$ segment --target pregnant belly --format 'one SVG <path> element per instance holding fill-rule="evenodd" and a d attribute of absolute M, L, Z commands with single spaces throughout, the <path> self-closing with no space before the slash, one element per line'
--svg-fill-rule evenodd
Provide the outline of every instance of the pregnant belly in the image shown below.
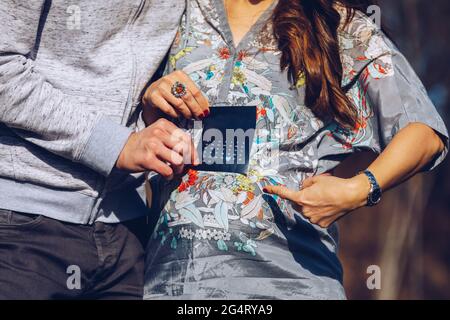
<path fill-rule="evenodd" d="M 262 190 L 266 184 L 283 183 L 276 177 L 263 177 L 250 173 L 248 176 L 190 171 L 177 185 L 167 192 L 168 197 L 147 251 L 147 286 L 149 293 L 166 295 L 168 290 L 171 295 L 186 294 L 190 292 L 198 292 L 198 286 L 216 290 L 219 286 L 217 281 L 234 279 L 242 281 L 249 279 L 259 279 L 278 287 L 296 280 L 303 280 L 316 277 L 303 267 L 314 265 L 318 277 L 325 276 L 331 279 L 340 279 L 340 265 L 333 248 L 334 241 L 325 230 L 317 230 L 307 221 L 298 216 L 292 217 L 287 202 L 265 195 Z M 189 290 L 186 285 L 195 285 L 195 290 Z M 230 295 L 237 293 L 233 284 Z M 264 292 L 253 288 L 253 294 Z M 295 222 L 287 227 L 289 218 Z M 275 287 L 270 287 L 266 294 L 273 291 Z M 291 289 L 282 291 L 293 292 Z"/>
<path fill-rule="evenodd" d="M 168 245 L 176 247 L 184 240 L 215 241 L 218 250 L 226 251 L 231 248 L 256 256 L 256 241 L 261 241 L 270 237 L 277 232 L 276 222 L 277 214 L 283 216 L 289 215 L 289 211 L 284 200 L 274 198 L 264 194 L 262 190 L 266 185 L 283 184 L 282 178 L 276 177 L 264 177 L 252 172 L 247 176 L 232 174 L 199 172 L 190 170 L 177 187 L 172 189 L 160 217 L 155 236 Z"/>

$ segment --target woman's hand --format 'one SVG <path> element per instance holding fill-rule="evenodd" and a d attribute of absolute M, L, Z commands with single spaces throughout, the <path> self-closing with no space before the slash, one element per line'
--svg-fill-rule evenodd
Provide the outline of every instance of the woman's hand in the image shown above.
<path fill-rule="evenodd" d="M 147 125 L 149 125 L 157 120 L 159 111 L 173 118 L 182 117 L 189 119 L 193 118 L 202 119 L 209 115 L 209 102 L 189 76 L 182 71 L 176 71 L 153 83 L 146 91 L 143 97 L 144 111 L 144 119 Z M 179 98 L 173 95 L 172 88 L 176 82 L 186 85 L 186 93 L 183 97 Z"/>
<path fill-rule="evenodd" d="M 285 187 L 273 186 L 269 186 L 264 189 L 265 193 L 276 195 L 293 203 L 295 209 L 301 213 L 312 223 L 324 228 L 327 228 L 335 222 L 350 212 L 366 205 L 368 195 L 370 191 L 370 184 L 366 176 L 360 175 L 350 179 L 343 179 L 327 175 L 323 175 L 310 178 L 304 181 L 303 188 L 299 191 L 291 190 Z"/>

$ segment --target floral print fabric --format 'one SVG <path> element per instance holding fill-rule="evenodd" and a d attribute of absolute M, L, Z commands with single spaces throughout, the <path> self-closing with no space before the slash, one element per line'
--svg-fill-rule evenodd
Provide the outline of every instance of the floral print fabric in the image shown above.
<path fill-rule="evenodd" d="M 148 249 L 145 297 L 150 298 L 264 298 L 345 298 L 342 286 L 342 270 L 337 255 L 337 231 L 335 225 L 327 230 L 311 225 L 284 200 L 264 195 L 262 189 L 267 185 L 284 185 L 297 190 L 305 178 L 332 170 L 348 155 L 364 149 L 380 152 L 400 129 L 412 122 L 423 122 L 447 137 L 446 128 L 429 99 L 420 81 L 405 59 L 383 33 L 360 11 L 349 25 L 342 24 L 339 37 L 344 74 L 343 87 L 348 88 L 348 95 L 358 110 L 360 125 L 352 130 L 345 130 L 335 123 L 323 123 L 304 104 L 304 79 L 300 78 L 296 87 L 290 84 L 286 73 L 280 70 L 280 53 L 272 33 L 270 17 L 276 1 L 252 28 L 239 45 L 235 46 L 221 0 L 190 0 L 170 55 L 167 71 L 183 70 L 195 81 L 213 105 L 257 105 L 257 128 L 248 176 L 191 171 L 179 181 L 167 182 L 158 179 L 153 186 L 161 214 Z M 432 166 L 443 160 L 444 153 Z"/>

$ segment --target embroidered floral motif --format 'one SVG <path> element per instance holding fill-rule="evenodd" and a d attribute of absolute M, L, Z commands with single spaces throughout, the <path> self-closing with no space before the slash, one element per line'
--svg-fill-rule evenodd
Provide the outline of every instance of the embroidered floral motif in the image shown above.
<path fill-rule="evenodd" d="M 198 179 L 198 172 L 193 170 L 189 170 L 187 174 L 188 175 L 183 178 L 186 179 L 187 177 L 187 181 L 183 181 L 178 188 L 179 193 L 180 192 L 183 192 L 187 190 L 189 187 L 194 186 Z"/>
<path fill-rule="evenodd" d="M 230 58 L 231 54 L 229 48 L 225 47 L 222 47 L 218 49 L 218 54 L 220 58 L 226 60 Z"/>

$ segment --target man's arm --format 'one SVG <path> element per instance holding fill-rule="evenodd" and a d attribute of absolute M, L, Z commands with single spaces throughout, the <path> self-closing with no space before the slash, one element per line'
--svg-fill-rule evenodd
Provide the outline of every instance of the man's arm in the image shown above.
<path fill-rule="evenodd" d="M 131 130 L 114 122 L 107 117 L 95 112 L 88 111 L 78 104 L 62 91 L 55 88 L 45 79 L 45 75 L 39 74 L 33 67 L 33 61 L 29 58 L 36 41 L 36 36 L 44 2 L 44 0 L 24 1 L 0 0 L 0 20 L 1 24 L 0 43 L 0 122 L 17 132 L 24 139 L 53 153 L 84 165 L 105 176 L 109 175 L 127 141 L 131 134 Z"/>

